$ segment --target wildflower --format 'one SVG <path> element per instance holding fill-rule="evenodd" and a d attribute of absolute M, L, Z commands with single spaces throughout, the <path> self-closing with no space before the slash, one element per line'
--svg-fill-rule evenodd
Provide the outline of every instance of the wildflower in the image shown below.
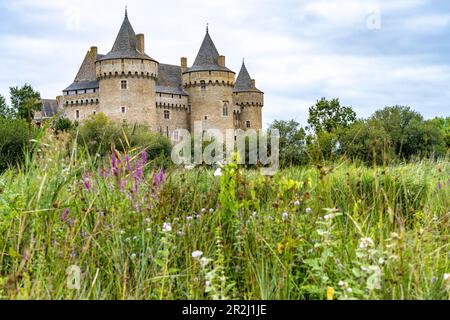
<path fill-rule="evenodd" d="M 326 297 L 327 295 L 327 300 L 333 300 L 334 298 L 334 288 L 330 287 L 328 287 L 327 290 Z"/>
<path fill-rule="evenodd" d="M 362 238 L 360 241 L 359 247 L 362 249 L 365 249 L 374 245 L 374 243 L 372 239 L 368 238 Z"/>
<path fill-rule="evenodd" d="M 203 254 L 203 252 L 196 250 L 198 251 L 194 251 L 192 254 L 192 257 L 195 259 L 199 259 Z"/>
<path fill-rule="evenodd" d="M 328 221 L 332 220 L 334 216 L 331 214 L 327 214 L 329 215 L 324 216 L 324 218 L 327 222 Z"/>
<path fill-rule="evenodd" d="M 164 223 L 163 225 L 163 229 L 162 231 L 166 233 L 167 233 L 172 231 L 172 227 L 170 223 Z"/>
<path fill-rule="evenodd" d="M 131 257 L 132 260 L 135 260 L 137 256 L 136 254 L 132 254 Z"/>
<path fill-rule="evenodd" d="M 146 231 L 150 233 L 151 232 L 151 228 L 147 228 Z"/>
<path fill-rule="evenodd" d="M 89 180 L 89 176 L 87 173 L 83 178 L 84 184 L 87 191 L 90 191 L 91 189 L 91 184 Z"/>
<path fill-rule="evenodd" d="M 312 209 L 308 207 L 309 208 L 306 208 L 305 212 L 309 214 L 310 213 L 312 212 Z"/>
<path fill-rule="evenodd" d="M 450 280 L 450 274 L 446 274 L 448 273 L 444 274 L 444 277 L 443 277 L 445 281 L 446 281 Z"/>
<path fill-rule="evenodd" d="M 193 217 L 192 216 L 188 216 L 187 218 L 186 216 L 186 219 L 188 222 L 193 220 Z"/>
<path fill-rule="evenodd" d="M 162 169 L 160 169 L 159 173 L 155 173 L 154 176 L 154 184 L 156 188 L 157 189 L 158 189 L 160 185 L 164 182 L 165 178 L 164 170 Z"/>
<path fill-rule="evenodd" d="M 67 208 L 66 208 L 61 215 L 61 219 L 64 223 L 66 221 L 70 212 L 71 211 Z"/>
<path fill-rule="evenodd" d="M 209 211 L 211 213 L 213 213 L 215 211 L 212 207 Z"/>
<path fill-rule="evenodd" d="M 442 184 L 440 180 L 438 183 L 438 191 L 442 190 Z"/>
<path fill-rule="evenodd" d="M 299 205 L 300 207 L 300 203 L 301 204 L 299 200 L 298 200 L 294 202 L 294 205 L 298 207 Z"/>
<path fill-rule="evenodd" d="M 29 261 L 30 257 L 30 251 L 27 249 L 24 251 L 23 258 L 25 261 Z"/>
<path fill-rule="evenodd" d="M 147 164 L 148 158 L 147 152 L 144 149 L 141 153 L 142 165 L 145 166 Z"/>
<path fill-rule="evenodd" d="M 217 169 L 214 174 L 215 177 L 219 177 L 222 176 L 222 169 L 221 168 L 217 168 Z"/>
<path fill-rule="evenodd" d="M 200 259 L 200 263 L 204 268 L 208 263 L 209 262 L 207 258 L 203 257 Z"/>
<path fill-rule="evenodd" d="M 201 213 L 205 213 L 207 210 L 204 208 L 202 208 L 201 211 Z"/>
<path fill-rule="evenodd" d="M 127 167 L 127 170 L 130 171 L 131 171 L 131 166 L 130 159 L 129 155 L 126 155 L 125 158 L 126 163 Z"/>
<path fill-rule="evenodd" d="M 210 281 L 206 281 L 205 284 L 206 287 L 209 288 L 211 287 L 211 282 Z"/>
<path fill-rule="evenodd" d="M 353 291 L 352 288 L 347 288 L 347 292 L 350 293 L 354 292 Z"/>
<path fill-rule="evenodd" d="M 341 287 L 345 287 L 346 286 L 346 282 L 342 281 L 341 281 L 337 284 Z"/>
<path fill-rule="evenodd" d="M 286 212 L 284 212 L 283 215 L 283 220 L 287 220 L 289 218 L 289 214 Z"/>

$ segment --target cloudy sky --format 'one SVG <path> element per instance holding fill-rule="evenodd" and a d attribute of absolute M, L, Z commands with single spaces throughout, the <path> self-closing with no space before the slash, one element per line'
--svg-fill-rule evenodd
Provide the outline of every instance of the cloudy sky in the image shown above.
<path fill-rule="evenodd" d="M 428 118 L 450 115 L 450 0 L 200 0 L 192 1 L 172 0 L 158 1 L 128 0 L 124 1 L 104 0 L 79 1 L 71 0 L 0 0 L 0 94 L 8 97 L 9 86 L 29 83 L 46 98 L 53 98 L 72 82 L 87 50 L 93 45 L 98 46 L 100 53 L 107 53 L 111 48 L 123 19 L 125 5 L 128 5 L 129 17 L 135 31 L 146 35 L 146 51 L 150 56 L 163 63 L 179 64 L 180 56 L 187 56 L 189 65 L 193 62 L 204 36 L 206 23 L 210 23 L 210 33 L 220 53 L 227 57 L 227 66 L 238 73 L 244 56 L 250 73 L 257 81 L 257 86 L 266 93 L 264 123 L 277 119 L 295 119 L 302 124 L 306 123 L 308 108 L 318 99 L 339 97 L 344 105 L 352 106 L 361 118 L 370 116 L 374 111 L 388 105 L 409 105 Z"/>

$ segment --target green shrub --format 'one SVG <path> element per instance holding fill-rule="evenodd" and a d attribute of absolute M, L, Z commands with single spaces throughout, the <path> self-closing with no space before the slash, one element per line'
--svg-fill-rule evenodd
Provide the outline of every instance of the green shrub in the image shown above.
<path fill-rule="evenodd" d="M 31 140 L 37 137 L 37 129 L 29 124 L 24 120 L 16 119 L 18 120 L 6 119 L 0 118 L 0 173 L 10 166 L 22 163 L 25 158 L 25 156 L 31 146 Z"/>

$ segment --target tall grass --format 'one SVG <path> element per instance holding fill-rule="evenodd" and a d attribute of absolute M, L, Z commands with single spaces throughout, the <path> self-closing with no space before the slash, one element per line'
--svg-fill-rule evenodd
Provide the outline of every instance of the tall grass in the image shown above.
<path fill-rule="evenodd" d="M 333 166 L 293 168 L 281 171 L 274 177 L 263 177 L 256 171 L 246 171 L 231 163 L 223 168 L 221 177 L 214 176 L 214 171 L 203 168 L 192 170 L 173 169 L 165 172 L 138 150 L 123 154 L 116 152 L 106 159 L 91 156 L 73 145 L 68 155 L 66 147 L 69 142 L 50 136 L 40 143 L 34 157 L 27 159 L 25 166 L 6 171 L 0 178 L 0 298 L 13 299 L 347 299 L 448 299 L 450 295 L 449 231 L 450 167 L 448 161 L 433 162 L 425 161 L 385 168 L 369 168 L 343 162 Z M 68 268 L 78 266 L 82 272 L 80 290 L 68 288 Z"/>

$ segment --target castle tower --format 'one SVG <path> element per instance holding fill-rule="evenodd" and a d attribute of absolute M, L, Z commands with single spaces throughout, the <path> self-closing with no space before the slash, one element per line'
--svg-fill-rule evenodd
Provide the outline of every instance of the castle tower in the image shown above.
<path fill-rule="evenodd" d="M 158 62 L 145 54 L 144 41 L 144 35 L 136 35 L 129 21 L 127 12 L 125 12 L 125 17 L 113 47 L 111 51 L 106 55 L 99 58 L 96 63 L 96 75 L 99 81 L 99 86 L 100 106 L 98 112 L 102 112 L 111 119 L 118 121 L 127 121 L 133 123 L 144 123 L 156 130 L 157 125 L 156 104 L 156 82 L 158 75 Z"/>
<path fill-rule="evenodd" d="M 233 112 L 233 89 L 235 77 L 235 73 L 226 67 L 225 61 L 225 57 L 220 55 L 213 42 L 207 29 L 204 39 L 194 63 L 191 68 L 182 68 L 183 76 L 182 75 L 184 90 L 189 94 L 190 116 L 190 122 L 191 132 L 194 130 L 195 122 L 200 121 L 203 123 L 203 129 L 221 129 L 224 133 L 228 129 L 234 129 Z M 186 60 L 182 62 L 186 67 Z"/>
<path fill-rule="evenodd" d="M 252 129 L 257 130 L 262 130 L 262 110 L 264 103 L 264 93 L 256 88 L 256 82 L 250 76 L 244 62 L 243 63 L 234 88 L 234 104 L 238 107 L 234 114 L 235 124 L 236 128 L 244 130 Z"/>

